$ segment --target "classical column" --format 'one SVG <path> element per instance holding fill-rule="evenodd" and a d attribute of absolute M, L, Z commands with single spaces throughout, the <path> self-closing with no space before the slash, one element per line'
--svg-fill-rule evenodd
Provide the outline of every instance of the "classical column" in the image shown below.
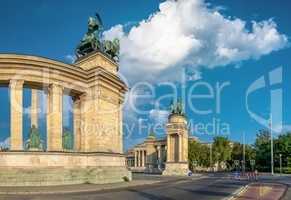
<path fill-rule="evenodd" d="M 145 152 L 146 151 L 142 150 L 142 167 L 145 167 Z"/>
<path fill-rule="evenodd" d="M 144 163 L 145 160 L 145 157 L 144 150 L 141 151 L 142 157 L 142 167 L 146 166 L 145 165 L 145 161 Z"/>
<path fill-rule="evenodd" d="M 157 147 L 157 161 L 159 163 L 157 163 L 159 167 L 161 164 L 161 147 L 159 144 Z"/>
<path fill-rule="evenodd" d="M 74 136 L 74 149 L 77 151 L 81 151 L 81 118 L 81 102 L 79 98 L 73 98 L 73 118 Z"/>
<path fill-rule="evenodd" d="M 144 151 L 142 150 L 140 151 L 141 157 L 141 167 L 144 167 Z"/>
<path fill-rule="evenodd" d="M 172 146 L 171 141 L 171 137 L 169 134 L 167 137 L 167 162 L 171 162 L 172 160 L 172 154 L 171 149 L 172 148 L 171 144 Z"/>
<path fill-rule="evenodd" d="M 179 151 L 178 149 L 179 153 L 178 156 L 179 154 L 179 160 L 178 158 L 179 162 L 180 162 L 184 161 L 183 156 L 183 141 L 182 140 L 183 138 L 181 134 L 178 135 L 178 140 L 179 144 L 178 142 L 179 148 L 178 147 Z"/>
<path fill-rule="evenodd" d="M 139 166 L 142 167 L 142 158 L 143 160 L 142 155 L 142 151 L 140 149 L 139 153 L 140 157 L 139 162 Z"/>
<path fill-rule="evenodd" d="M 135 157 L 134 161 L 134 165 L 136 168 L 138 164 L 138 160 L 136 159 L 138 159 L 138 155 L 136 154 L 138 154 L 136 150 L 135 153 Z"/>
<path fill-rule="evenodd" d="M 137 154 L 137 167 L 140 167 L 140 153 L 138 149 Z"/>
<path fill-rule="evenodd" d="M 48 89 L 47 104 L 47 150 L 50 151 L 61 151 L 63 150 L 62 143 L 62 128 L 63 130 L 62 123 L 62 113 L 63 93 L 63 87 L 59 85 L 53 84 L 51 85 L 50 85 Z"/>
<path fill-rule="evenodd" d="M 31 128 L 34 125 L 37 129 L 38 127 L 38 90 L 34 89 L 31 89 L 31 109 L 30 113 L 31 117 Z"/>
<path fill-rule="evenodd" d="M 147 153 L 145 149 L 144 154 L 144 166 L 146 166 L 147 162 Z"/>
<path fill-rule="evenodd" d="M 22 80 L 11 80 L 9 85 L 10 89 L 10 150 L 15 151 L 19 150 L 23 150 L 23 127 L 23 85 L 24 81 Z"/>
<path fill-rule="evenodd" d="M 142 157 L 141 152 L 140 150 L 138 151 L 139 159 L 138 157 L 139 163 L 139 167 L 143 166 L 142 165 L 141 160 L 142 159 L 141 155 Z"/>

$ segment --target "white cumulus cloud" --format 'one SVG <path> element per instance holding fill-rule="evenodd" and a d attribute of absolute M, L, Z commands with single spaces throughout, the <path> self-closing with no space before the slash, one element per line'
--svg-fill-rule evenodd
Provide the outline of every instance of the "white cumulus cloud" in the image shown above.
<path fill-rule="evenodd" d="M 257 59 L 272 52 L 286 47 L 288 40 L 284 34 L 279 33 L 276 23 L 270 19 L 259 22 L 255 21 L 251 22 L 251 28 L 247 28 L 247 22 L 241 19 L 223 15 L 221 9 L 211 9 L 207 3 L 203 0 L 167 0 L 159 5 L 159 11 L 158 11 L 131 28 L 128 32 L 124 32 L 124 25 L 117 25 L 104 32 L 105 39 L 119 38 L 121 43 L 120 66 L 121 72 L 132 83 L 142 80 L 156 82 L 167 78 L 167 76 L 172 77 L 183 67 L 188 66 L 195 68 L 201 67 L 212 68 L 239 62 L 249 59 Z"/>
<path fill-rule="evenodd" d="M 151 111 L 150 109 L 149 115 L 150 119 L 151 119 L 156 123 L 161 124 L 161 125 L 166 123 L 167 121 L 168 115 L 169 117 L 169 112 L 168 110 L 152 109 Z"/>

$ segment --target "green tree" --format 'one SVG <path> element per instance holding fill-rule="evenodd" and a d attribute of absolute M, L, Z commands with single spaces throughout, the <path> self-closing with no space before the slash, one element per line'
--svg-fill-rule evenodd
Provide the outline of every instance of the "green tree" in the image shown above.
<path fill-rule="evenodd" d="M 214 162 L 217 162 L 220 167 L 222 163 L 226 163 L 227 161 L 231 159 L 231 155 L 232 149 L 230 141 L 229 142 L 228 138 L 220 136 L 218 136 L 214 138 L 213 147 L 213 158 Z"/>
<path fill-rule="evenodd" d="M 261 171 L 270 171 L 271 159 L 271 155 L 270 136 L 270 132 L 267 130 L 259 130 L 258 134 L 257 132 L 257 137 L 254 145 L 256 153 L 256 164 L 257 168 Z"/>
<path fill-rule="evenodd" d="M 288 133 L 282 134 L 278 136 L 278 137 L 274 142 L 274 152 L 275 166 L 278 167 L 280 166 L 280 153 L 282 156 L 282 166 L 284 167 L 288 167 L 288 159 L 291 155 L 291 134 L 290 132 Z"/>
<path fill-rule="evenodd" d="M 209 149 L 207 145 L 199 143 L 198 141 L 190 141 L 189 143 L 188 152 L 189 166 L 192 171 L 194 169 L 193 162 L 196 161 L 198 166 L 205 167 L 209 167 L 210 163 L 209 158 Z"/>
<path fill-rule="evenodd" d="M 229 162 L 229 166 L 230 164 L 233 168 L 234 166 L 234 161 L 237 160 L 242 161 L 243 159 L 243 144 L 236 142 L 237 143 L 233 143 L 233 145 L 231 155 L 231 160 Z M 249 145 L 245 145 L 245 149 L 246 165 L 246 169 L 251 169 L 250 163 L 250 159 L 251 160 L 255 159 L 255 151 L 253 147 Z"/>

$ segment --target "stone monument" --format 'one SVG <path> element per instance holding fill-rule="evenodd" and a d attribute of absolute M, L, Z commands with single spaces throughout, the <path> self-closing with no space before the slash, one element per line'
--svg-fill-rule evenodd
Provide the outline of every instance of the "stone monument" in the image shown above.
<path fill-rule="evenodd" d="M 185 115 L 182 102 L 179 99 L 177 102 L 172 104 L 171 109 L 171 113 L 168 118 L 168 122 L 166 126 L 167 136 L 167 160 L 165 166 L 165 170 L 163 171 L 163 175 L 172 175 L 183 176 L 187 175 L 189 170 L 188 165 L 188 136 L 187 119 Z"/>
<path fill-rule="evenodd" d="M 125 180 L 131 179 L 131 172 L 127 169 L 123 152 L 122 105 L 124 101 L 124 95 L 127 90 L 127 86 L 118 75 L 118 58 L 119 44 L 118 40 L 108 41 L 102 41 L 100 36 L 102 28 L 102 24 L 99 15 L 95 17 L 89 17 L 88 31 L 76 49 L 77 60 L 74 64 L 69 64 L 42 57 L 25 55 L 7 54 L 0 54 L 0 83 L 10 88 L 10 151 L 0 152 L 0 186 L 31 186 L 76 184 L 91 183 L 95 184 L 121 182 Z M 40 135 L 38 131 L 38 117 L 37 112 L 31 112 L 31 120 L 32 126 L 29 140 L 25 147 L 23 135 L 23 87 L 32 89 L 32 103 L 31 110 L 38 110 L 38 102 L 37 91 L 42 89 L 46 96 L 46 144 L 44 149 L 40 152 L 41 144 Z M 62 115 L 63 109 L 63 97 L 65 92 L 70 95 L 73 101 L 73 133 L 64 132 Z"/>

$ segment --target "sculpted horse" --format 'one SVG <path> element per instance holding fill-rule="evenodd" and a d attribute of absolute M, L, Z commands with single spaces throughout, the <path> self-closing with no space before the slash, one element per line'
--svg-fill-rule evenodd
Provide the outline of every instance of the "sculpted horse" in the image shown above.
<path fill-rule="evenodd" d="M 90 17 L 88 23 L 88 30 L 79 44 L 76 49 L 76 54 L 77 58 L 79 58 L 97 50 L 101 51 L 105 53 L 112 59 L 116 61 L 118 61 L 119 49 L 120 49 L 119 40 L 117 39 L 112 40 L 114 41 L 104 40 L 106 41 L 101 41 L 101 31 L 103 26 L 102 23 L 100 16 L 96 13 L 96 17 Z"/>
<path fill-rule="evenodd" d="M 102 22 L 98 14 L 96 14 L 96 18 L 92 17 L 89 18 L 88 23 L 88 29 L 87 33 L 86 33 L 78 46 L 77 45 L 76 51 L 76 55 L 78 58 L 83 56 L 93 51 L 97 50 L 101 50 L 102 46 L 102 45 L 99 38 L 100 32 L 102 28 Z"/>
<path fill-rule="evenodd" d="M 118 61 L 118 57 L 120 49 L 120 44 L 118 39 L 116 38 L 112 41 L 108 40 L 104 41 L 103 46 L 105 54 L 106 53 L 113 59 L 116 61 Z"/>

